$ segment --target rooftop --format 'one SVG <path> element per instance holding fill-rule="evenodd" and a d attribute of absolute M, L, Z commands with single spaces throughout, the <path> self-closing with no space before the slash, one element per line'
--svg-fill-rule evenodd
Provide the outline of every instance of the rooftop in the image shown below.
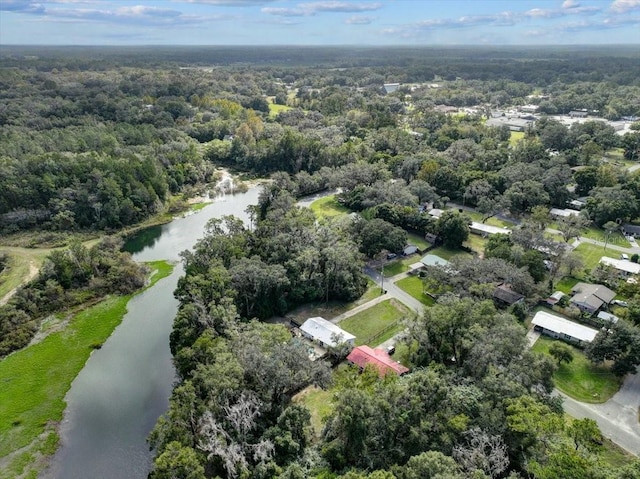
<path fill-rule="evenodd" d="M 614 298 L 616 294 L 615 292 L 603 285 L 579 282 L 571 289 L 574 294 L 572 301 L 578 297 L 578 302 L 582 297 L 593 296 L 605 303 L 609 304 Z"/>
<path fill-rule="evenodd" d="M 616 269 L 626 272 L 630 274 L 640 274 L 640 264 L 632 262 L 628 260 L 621 260 L 608 257 L 601 257 L 600 263 L 611 266 Z"/>
<path fill-rule="evenodd" d="M 507 228 L 502 228 L 481 223 L 472 222 L 470 226 L 471 232 L 478 234 L 478 233 L 483 234 L 496 234 L 500 233 L 505 234 L 510 234 L 511 230 Z"/>
<path fill-rule="evenodd" d="M 428 254 L 421 258 L 420 263 L 426 266 L 441 266 L 446 267 L 450 265 L 449 261 L 446 260 L 436 255 L 432 254 Z"/>
<path fill-rule="evenodd" d="M 538 311 L 532 320 L 532 324 L 557 333 L 563 334 L 582 341 L 590 342 L 594 339 L 598 332 L 597 330 L 582 325 L 544 311 Z"/>
<path fill-rule="evenodd" d="M 313 317 L 308 319 L 300 326 L 300 330 L 324 344 L 335 346 L 340 343 L 347 342 L 352 342 L 355 340 L 355 336 L 345 331 L 329 321 L 321 317 Z M 341 335 L 341 341 L 338 343 L 334 340 Z"/>
<path fill-rule="evenodd" d="M 362 368 L 371 365 L 377 369 L 379 374 L 383 376 L 390 372 L 394 372 L 399 375 L 409 372 L 409 369 L 392 359 L 384 349 L 373 349 L 366 345 L 362 345 L 353 349 L 351 353 L 347 356 L 347 360 Z"/>

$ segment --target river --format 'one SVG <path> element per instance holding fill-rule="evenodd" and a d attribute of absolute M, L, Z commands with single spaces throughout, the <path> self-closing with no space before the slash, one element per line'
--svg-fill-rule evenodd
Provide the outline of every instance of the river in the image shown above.
<path fill-rule="evenodd" d="M 177 264 L 172 274 L 129 301 L 127 314 L 100 350 L 95 350 L 66 395 L 67 407 L 60 427 L 61 447 L 52 459 L 50 468 L 42 474 L 42 479 L 145 479 L 150 471 L 153 457 L 146 442 L 147 437 L 160 415 L 166 411 L 175 376 L 169 348 L 169 336 L 178 305 L 172 294 L 183 271 L 182 266 Z M 257 203 L 260 188 L 256 186 L 244 193 L 219 197 L 197 213 L 175 220 L 168 224 L 144 230 L 129 241 L 126 246 L 136 261 L 166 260 L 179 262 L 179 253 L 194 246 L 196 240 L 202 236 L 205 224 L 210 218 L 233 215 L 247 221 L 246 207 Z"/>

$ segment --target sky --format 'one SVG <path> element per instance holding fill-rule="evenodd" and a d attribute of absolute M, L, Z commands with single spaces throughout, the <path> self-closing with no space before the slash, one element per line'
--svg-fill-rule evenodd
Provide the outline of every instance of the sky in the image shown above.
<path fill-rule="evenodd" d="M 0 0 L 0 45 L 21 44 L 52 45 L 543 45 L 640 44 L 640 0 L 306 0 Z"/>

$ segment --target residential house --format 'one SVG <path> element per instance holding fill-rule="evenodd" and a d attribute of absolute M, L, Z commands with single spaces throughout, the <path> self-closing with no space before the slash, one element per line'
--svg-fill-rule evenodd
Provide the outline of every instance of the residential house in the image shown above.
<path fill-rule="evenodd" d="M 627 277 L 632 275 L 636 275 L 640 274 L 640 264 L 628 260 L 624 260 L 607 257 L 601 257 L 600 263 L 605 265 L 610 266 L 618 271 L 619 275 L 623 277 Z"/>
<path fill-rule="evenodd" d="M 498 306 L 507 307 L 511 306 L 515 304 L 524 302 L 525 296 L 512 290 L 509 284 L 501 283 L 495 289 L 493 293 L 493 297 L 494 301 Z"/>
<path fill-rule="evenodd" d="M 404 256 L 408 256 L 415 253 L 419 252 L 419 248 L 417 246 L 413 245 L 408 245 L 403 249 L 403 253 L 402 253 Z"/>
<path fill-rule="evenodd" d="M 580 215 L 580 212 L 575 210 L 576 209 L 567 209 L 551 208 L 549 212 L 552 217 L 557 218 L 567 218 L 571 216 L 576 216 Z"/>
<path fill-rule="evenodd" d="M 640 238 L 640 226 L 636 225 L 627 224 L 623 224 L 621 228 L 622 233 L 626 236 L 632 236 L 638 238 Z"/>
<path fill-rule="evenodd" d="M 313 317 L 308 319 L 300 326 L 300 330 L 304 336 L 318 343 L 324 347 L 334 347 L 339 344 L 346 343 L 353 345 L 355 342 L 355 336 L 345 331 L 329 321 L 321 317 Z"/>
<path fill-rule="evenodd" d="M 569 116 L 573 118 L 585 118 L 588 116 L 588 112 L 585 110 L 574 110 L 569 112 Z"/>
<path fill-rule="evenodd" d="M 384 376 L 390 373 L 394 373 L 398 375 L 402 375 L 410 371 L 408 368 L 397 362 L 390 357 L 386 350 L 378 348 L 374 349 L 366 345 L 362 345 L 353 349 L 347 357 L 348 361 L 363 369 L 368 365 L 374 366 L 380 376 Z"/>
<path fill-rule="evenodd" d="M 573 296 L 570 300 L 571 303 L 578 307 L 581 311 L 593 314 L 604 306 L 609 305 L 614 298 L 616 294 L 615 292 L 603 285 L 583 283 L 581 282 L 575 285 L 572 289 Z"/>
<path fill-rule="evenodd" d="M 535 330 L 557 339 L 561 339 L 580 344 L 590 343 L 594 339 L 598 332 L 597 330 L 574 322 L 564 318 L 549 313 L 545 311 L 538 311 L 532 319 L 532 324 Z"/>
<path fill-rule="evenodd" d="M 476 222 L 472 222 L 469 226 L 470 233 L 477 234 L 483 236 L 489 236 L 495 234 L 511 234 L 511 230 L 507 228 L 502 228 L 494 226 Z"/>

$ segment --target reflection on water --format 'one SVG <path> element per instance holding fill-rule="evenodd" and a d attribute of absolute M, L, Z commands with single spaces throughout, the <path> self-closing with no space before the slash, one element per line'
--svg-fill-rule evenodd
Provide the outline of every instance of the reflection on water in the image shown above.
<path fill-rule="evenodd" d="M 54 457 L 50 468 L 44 475 L 44 479 L 145 479 L 150 471 L 152 460 L 146 438 L 160 415 L 166 411 L 175 375 L 169 348 L 169 336 L 178 305 L 173 295 L 183 268 L 178 264 L 172 274 L 130 301 L 123 321 L 99 351 L 95 350 L 84 368 L 74 381 L 66 399 L 68 405 L 60 429 L 62 447 Z M 191 248 L 202 235 L 204 226 L 210 218 L 233 215 L 248 221 L 245 211 L 249 205 L 257 204 L 259 187 L 255 187 L 242 194 L 220 197 L 197 213 L 175 220 L 168 224 L 145 229 L 129 240 L 126 246 L 138 262 L 162 259 L 177 261 L 181 251 Z"/>

